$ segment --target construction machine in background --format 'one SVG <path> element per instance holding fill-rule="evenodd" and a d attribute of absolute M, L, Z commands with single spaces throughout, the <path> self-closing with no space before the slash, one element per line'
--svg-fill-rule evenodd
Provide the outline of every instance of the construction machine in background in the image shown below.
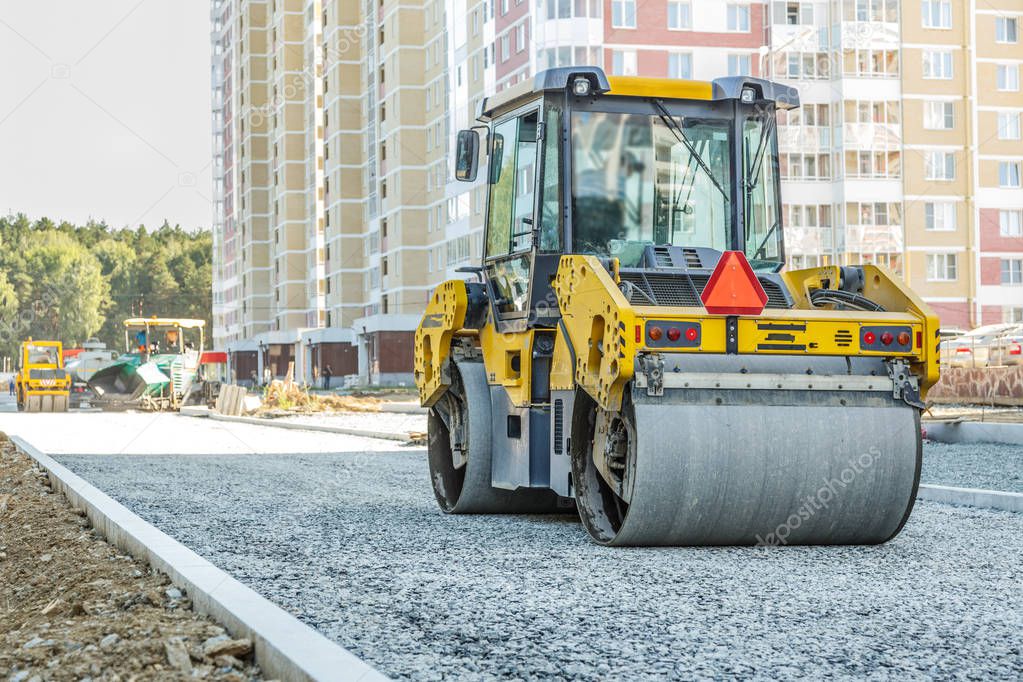
<path fill-rule="evenodd" d="M 124 321 L 125 351 L 114 360 L 94 372 L 88 382 L 89 386 L 96 394 L 95 405 L 105 410 L 139 409 L 149 411 L 178 410 L 199 379 L 198 371 L 205 341 L 204 334 L 205 320 L 155 317 L 148 318 L 132 318 Z"/>
<path fill-rule="evenodd" d="M 465 268 L 477 281 L 450 280 L 435 288 L 415 337 L 415 377 L 422 404 L 429 407 L 429 467 L 436 500 L 446 513 L 551 512 L 574 504 L 594 541 L 609 545 L 865 544 L 886 542 L 901 530 L 913 507 L 921 466 L 920 414 L 927 389 L 938 380 L 938 319 L 922 300 L 883 267 L 866 264 L 785 271 L 776 111 L 799 106 L 793 88 L 748 76 L 704 82 L 607 76 L 597 67 L 569 67 L 545 71 L 484 101 L 476 128 L 458 133 L 456 178 L 475 181 L 483 127 L 488 158 L 486 228 L 482 266 Z"/>
<path fill-rule="evenodd" d="M 64 412 L 68 409 L 71 384 L 71 378 L 63 363 L 62 343 L 58 341 L 37 341 L 30 339 L 22 343 L 20 351 L 20 365 L 15 377 L 16 396 L 18 409 L 27 412 Z"/>
<path fill-rule="evenodd" d="M 78 349 L 65 350 L 65 367 L 71 373 L 72 384 L 70 398 L 72 408 L 80 408 L 91 407 L 97 395 L 88 385 L 88 381 L 97 370 L 112 362 L 118 355 L 117 351 L 107 349 L 104 343 L 95 338 L 91 338 Z"/>

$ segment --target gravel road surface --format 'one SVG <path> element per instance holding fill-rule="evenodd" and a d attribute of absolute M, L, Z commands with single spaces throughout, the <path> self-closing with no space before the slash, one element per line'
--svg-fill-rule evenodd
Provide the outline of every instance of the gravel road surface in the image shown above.
<path fill-rule="evenodd" d="M 736 549 L 607 549 L 593 545 L 572 517 L 445 517 L 438 512 L 427 482 L 425 451 L 380 441 L 169 416 L 151 417 L 148 428 L 124 415 L 102 415 L 105 434 L 96 434 L 82 421 L 78 441 L 94 453 L 105 436 L 123 445 L 119 455 L 75 455 L 76 440 L 52 432 L 59 415 L 24 423 L 21 415 L 1 415 L 0 428 L 25 436 L 152 522 L 388 674 L 401 678 L 643 679 L 665 677 L 972 676 L 1014 678 L 1023 667 L 1023 515 L 921 502 L 901 536 L 881 547 Z"/>
<path fill-rule="evenodd" d="M 1023 446 L 1003 445 L 984 443 L 954 444 L 926 442 L 924 448 L 924 459 L 920 482 L 951 486 L 974 488 L 1023 493 Z"/>

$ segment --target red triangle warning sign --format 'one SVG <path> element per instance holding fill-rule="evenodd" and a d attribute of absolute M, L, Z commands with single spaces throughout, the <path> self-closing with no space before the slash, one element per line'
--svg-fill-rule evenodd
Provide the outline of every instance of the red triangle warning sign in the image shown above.
<path fill-rule="evenodd" d="M 722 255 L 701 295 L 701 299 L 708 313 L 727 315 L 760 315 L 769 299 L 743 253 L 739 251 L 726 251 Z"/>

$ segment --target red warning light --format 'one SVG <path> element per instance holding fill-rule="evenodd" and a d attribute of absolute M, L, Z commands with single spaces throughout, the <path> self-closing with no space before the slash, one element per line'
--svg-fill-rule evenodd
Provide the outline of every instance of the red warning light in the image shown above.
<path fill-rule="evenodd" d="M 743 253 L 738 251 L 726 251 L 722 255 L 701 295 L 701 299 L 708 313 L 728 315 L 757 315 L 761 313 L 769 299 Z"/>

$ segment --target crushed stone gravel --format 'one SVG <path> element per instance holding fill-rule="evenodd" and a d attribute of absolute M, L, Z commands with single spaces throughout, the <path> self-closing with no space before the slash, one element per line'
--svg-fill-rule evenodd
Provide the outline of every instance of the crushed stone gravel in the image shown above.
<path fill-rule="evenodd" d="M 921 483 L 1023 493 L 1023 446 L 982 443 L 951 444 L 935 442 L 925 442 Z"/>
<path fill-rule="evenodd" d="M 795 678 L 833 676 L 1015 678 L 1023 665 L 1023 515 L 921 502 L 899 538 L 877 547 L 838 547 L 609 549 L 592 544 L 575 517 L 445 516 L 439 512 L 430 490 L 423 448 L 365 452 L 364 439 L 332 436 L 333 451 L 290 455 L 191 454 L 187 456 L 55 456 L 62 462 L 165 531 L 389 675 L 405 679 L 633 679 L 748 676 Z M 232 425 L 250 443 L 267 427 Z M 267 449 L 277 449 L 276 441 L 266 433 Z"/>

